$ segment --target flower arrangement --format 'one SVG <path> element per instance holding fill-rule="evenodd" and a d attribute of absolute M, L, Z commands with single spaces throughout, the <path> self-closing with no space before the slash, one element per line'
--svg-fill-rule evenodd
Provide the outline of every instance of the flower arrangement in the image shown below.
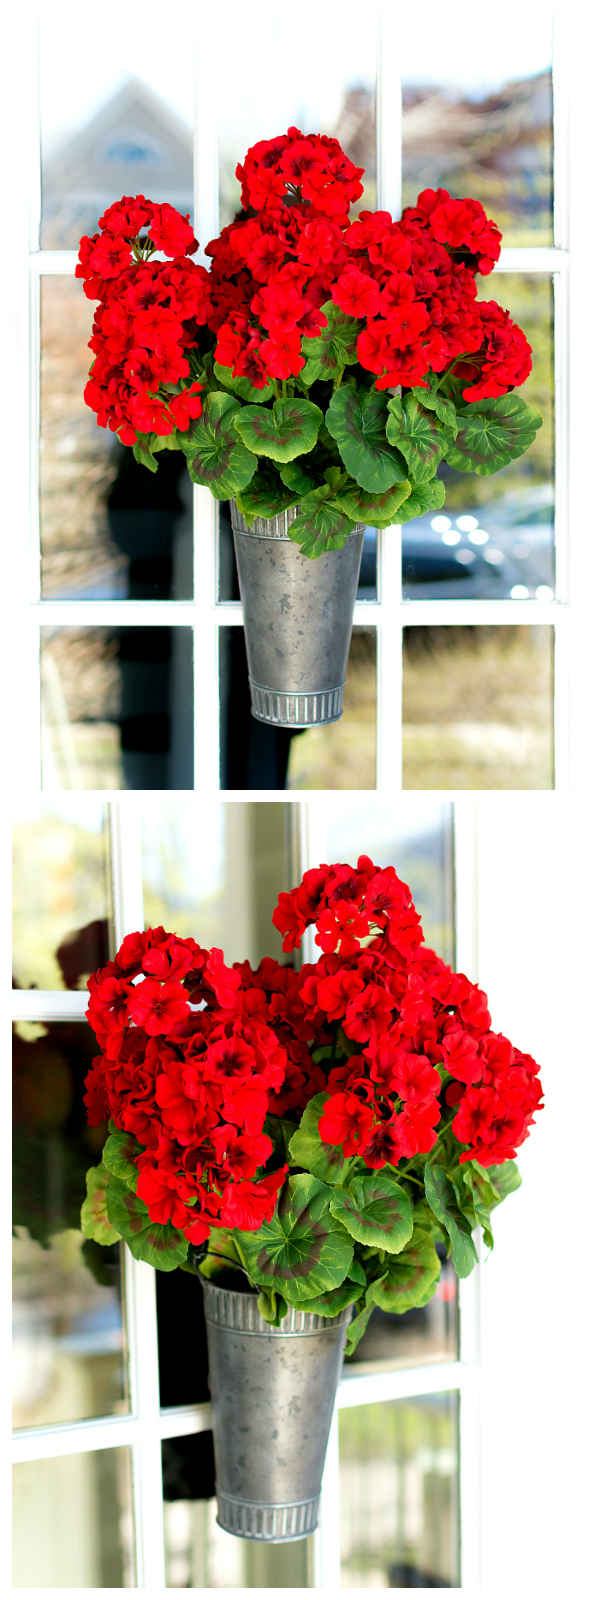
<path fill-rule="evenodd" d="M 206 249 L 211 271 L 189 259 L 198 247 L 187 217 L 141 196 L 124 198 L 107 209 L 93 238 L 82 238 L 77 271 L 86 294 L 99 302 L 90 343 L 95 358 L 85 390 L 86 402 L 150 470 L 156 470 L 156 453 L 165 448 L 183 450 L 193 482 L 209 487 L 216 499 L 234 498 L 246 522 L 298 507 L 288 533 L 307 557 L 342 547 L 357 522 L 383 528 L 441 507 L 446 491 L 436 471 L 442 461 L 461 471 L 491 474 L 526 451 L 543 419 L 513 392 L 531 371 L 531 351 L 523 333 L 495 301 L 477 301 L 476 274 L 489 274 L 499 257 L 501 234 L 477 201 L 426 189 L 395 223 L 387 211 L 363 211 L 352 221 L 348 209 L 362 195 L 361 173 L 331 137 L 301 134 L 294 126 L 286 134 L 254 145 L 238 167 L 243 211 Z"/>
<path fill-rule="evenodd" d="M 90 1003 L 87 1015 L 102 1050 L 87 1076 L 85 1102 L 92 1127 L 111 1119 L 101 1165 L 89 1170 L 82 1231 L 102 1245 L 124 1238 L 135 1256 L 165 1270 L 195 1265 L 209 1278 L 235 1266 L 246 1273 L 265 1319 L 277 1325 L 290 1306 L 332 1317 L 353 1303 L 357 1310 L 347 1338 L 353 1350 L 375 1305 L 399 1313 L 430 1300 L 441 1270 L 436 1245 L 444 1244 L 460 1277 L 469 1274 L 477 1258 L 472 1230 L 481 1225 L 485 1244 L 493 1246 L 490 1212 L 521 1181 L 513 1159 L 543 1102 L 537 1063 L 492 1029 L 486 995 L 463 975 L 454 973 L 426 945 L 409 889 L 390 867 L 382 871 L 365 855 L 355 865 L 323 865 L 305 873 L 299 887 L 280 895 L 273 919 L 288 954 L 299 947 L 303 931 L 313 923 L 321 956 L 298 969 L 265 957 L 254 971 L 247 962 L 225 966 L 222 953 L 158 928 L 128 935 L 114 959 L 89 979 Z"/>

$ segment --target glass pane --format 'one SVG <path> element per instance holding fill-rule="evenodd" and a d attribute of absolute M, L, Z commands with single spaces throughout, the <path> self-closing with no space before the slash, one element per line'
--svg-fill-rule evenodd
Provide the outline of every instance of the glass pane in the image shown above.
<path fill-rule="evenodd" d="M 128 1410 L 126 1358 L 120 1247 L 106 1249 L 84 1238 L 80 1230 L 81 1203 L 86 1194 L 86 1169 L 99 1163 L 108 1127 L 89 1128 L 83 1098 L 85 1077 L 99 1048 L 87 1023 L 19 1023 L 14 1024 L 13 1133 L 13 1317 L 14 1339 L 13 1384 L 13 1426 L 20 1428 L 76 1421 L 91 1417 L 122 1413 Z"/>
<path fill-rule="evenodd" d="M 205 948 L 214 945 L 223 950 L 226 962 L 247 959 L 256 965 L 264 954 L 281 960 L 281 938 L 270 921 L 280 890 L 288 885 L 285 803 L 230 803 L 208 798 L 201 805 L 186 803 L 167 805 L 145 800 L 141 811 L 144 888 L 144 915 L 147 926 L 161 925 L 185 937 L 192 936 Z"/>
<path fill-rule="evenodd" d="M 293 736 L 286 785 L 287 790 L 374 790 L 376 786 L 376 679 L 377 645 L 376 629 L 355 627 L 352 634 L 345 691 L 343 716 L 339 721 L 322 727 L 304 730 Z"/>
<path fill-rule="evenodd" d="M 478 280 L 479 298 L 499 303 L 524 330 L 533 352 L 533 373 L 517 393 L 542 414 L 543 423 L 527 453 L 489 477 L 459 472 L 443 464 L 437 473 L 446 485 L 446 500 L 441 513 L 431 513 L 405 524 L 402 529 L 403 591 L 404 599 L 526 598 L 547 601 L 554 597 L 554 415 L 553 282 L 548 274 L 494 273 L 491 278 Z"/>
<path fill-rule="evenodd" d="M 545 625 L 525 626 L 407 627 L 404 632 L 403 701 L 403 788 L 408 789 L 553 789 L 553 629 Z"/>
<path fill-rule="evenodd" d="M 447 1360 L 457 1360 L 459 1352 L 458 1283 L 451 1261 L 445 1261 L 445 1253 L 440 1245 L 438 1252 L 442 1259 L 441 1275 L 434 1296 L 425 1307 L 413 1309 L 400 1315 L 388 1313 L 376 1307 L 354 1354 L 344 1359 L 344 1370 L 348 1376 L 359 1376 L 367 1372 L 388 1371 Z"/>
<path fill-rule="evenodd" d="M 41 282 L 40 510 L 42 573 L 42 599 L 187 599 L 193 597 L 192 558 L 192 487 L 182 452 L 163 451 L 158 455 L 155 475 L 134 461 L 131 451 L 120 444 L 114 433 L 98 426 L 95 415 L 86 405 L 82 395 L 93 356 L 87 345 L 92 333 L 93 305 L 83 294 L 81 283 L 69 277 L 48 276 Z"/>
<path fill-rule="evenodd" d="M 160 203 L 168 202 L 185 213 L 193 211 L 193 50 L 181 44 L 193 38 L 192 8 L 184 1 L 178 8 L 178 27 L 175 32 L 150 26 L 140 29 L 138 15 L 110 0 L 103 13 L 103 27 L 91 33 L 74 14 L 61 17 L 62 5 L 40 18 L 40 86 L 42 165 L 42 249 L 76 248 L 83 233 L 92 234 L 105 207 L 123 195 L 145 194 Z"/>
<path fill-rule="evenodd" d="M 89 975 L 110 958 L 113 938 L 107 806 L 92 796 L 75 804 L 57 796 L 56 800 L 20 795 L 13 828 L 13 988 L 85 989 Z"/>
<path fill-rule="evenodd" d="M 454 963 L 454 880 L 453 809 L 451 803 L 425 800 L 414 801 L 402 798 L 392 801 L 379 796 L 376 808 L 359 800 L 345 799 L 336 805 L 335 816 L 327 820 L 325 860 L 355 863 L 359 854 L 366 853 L 381 867 L 393 866 L 400 878 L 410 886 L 417 910 L 422 918 L 426 942 L 449 964 Z"/>
<path fill-rule="evenodd" d="M 41 629 L 42 717 L 42 755 L 43 787 L 47 789 L 189 789 L 193 787 L 193 680 L 191 628 L 95 628 L 45 627 Z"/>
<path fill-rule="evenodd" d="M 239 601 L 240 595 L 229 507 L 228 502 L 219 502 L 219 601 Z M 357 595 L 358 600 L 377 600 L 377 530 L 370 527 L 365 529 Z"/>
<path fill-rule="evenodd" d="M 264 12 L 258 34 L 252 13 L 235 13 L 235 51 L 225 29 L 223 33 L 220 112 L 220 227 L 232 221 L 240 206 L 240 187 L 234 171 L 249 147 L 262 139 L 270 139 L 294 125 L 304 133 L 323 133 L 337 138 L 346 154 L 365 170 L 363 178 L 364 194 L 353 211 L 376 207 L 375 142 L 376 13 L 363 10 L 359 27 L 340 27 L 339 17 L 322 7 L 319 14 L 317 48 L 312 31 L 299 29 L 294 11 Z"/>
<path fill-rule="evenodd" d="M 136 1587 L 130 1453 L 125 1447 L 17 1464 L 13 1469 L 13 1587 L 17 1588 L 97 1588 Z"/>
<path fill-rule="evenodd" d="M 502 232 L 504 245 L 552 244 L 552 7 L 536 4 L 523 8 L 511 0 L 502 10 L 502 23 L 494 29 L 492 49 L 489 28 L 457 28 L 455 14 L 447 7 L 435 6 L 433 25 L 424 29 L 421 15 L 407 13 L 402 22 L 403 139 L 403 205 L 414 205 L 418 193 L 427 187 L 447 189 L 453 197 L 470 196 L 479 200 Z"/>
<path fill-rule="evenodd" d="M 339 1412 L 342 1587 L 368 1588 L 459 1587 L 458 1462 L 458 1395 L 450 1392 L 343 1409 Z"/>
<path fill-rule="evenodd" d="M 166 1573 L 166 1588 L 296 1589 L 313 1587 L 312 1566 L 312 1537 L 275 1545 L 234 1537 L 217 1526 L 215 1498 L 199 1498 L 201 1466 L 191 1464 L 192 1455 L 199 1462 L 209 1434 L 165 1441 L 163 1446 L 164 1518 Z M 165 1446 L 169 1446 L 169 1454 L 165 1457 Z"/>

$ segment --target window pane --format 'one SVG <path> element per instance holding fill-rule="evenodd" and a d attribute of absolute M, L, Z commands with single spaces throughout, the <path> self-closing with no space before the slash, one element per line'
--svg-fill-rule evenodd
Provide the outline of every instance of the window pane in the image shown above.
<path fill-rule="evenodd" d="M 207 1446 L 202 1442 L 211 1436 L 200 1435 L 166 1441 L 163 1446 L 164 1520 L 167 1588 L 295 1589 L 312 1587 L 312 1537 L 274 1545 L 267 1543 L 234 1537 L 219 1527 L 216 1521 L 216 1499 L 202 1498 L 201 1457 Z"/>
<path fill-rule="evenodd" d="M 552 789 L 553 783 L 553 630 L 545 625 L 527 626 L 407 627 L 404 632 L 403 701 L 403 788 L 411 789 Z"/>
<path fill-rule="evenodd" d="M 103 803 L 91 797 L 74 805 L 63 799 L 49 800 L 34 796 L 20 796 L 13 831 L 13 988 L 85 989 L 88 975 L 109 959 L 113 941 L 107 809 Z"/>
<path fill-rule="evenodd" d="M 13 1469 L 13 1584 L 15 1588 L 98 1588 L 135 1587 L 134 1545 L 130 1451 L 120 1447 L 114 1449 L 17 1464 Z"/>
<path fill-rule="evenodd" d="M 458 1395 L 449 1393 L 342 1409 L 339 1414 L 340 1446 L 340 1502 L 342 1557 L 342 1587 L 368 1588 L 459 1587 L 458 1472 Z"/>
<path fill-rule="evenodd" d="M 376 629 L 355 627 L 352 632 L 342 718 L 335 723 L 302 731 L 293 737 L 290 754 L 286 786 L 288 790 L 371 790 L 376 788 L 376 674 L 377 644 Z"/>
<path fill-rule="evenodd" d="M 21 1428 L 68 1422 L 128 1411 L 128 1398 L 120 1247 L 104 1248 L 84 1238 L 80 1228 L 81 1203 L 86 1194 L 86 1169 L 98 1165 L 109 1127 L 89 1128 L 83 1098 L 85 1077 L 99 1048 L 90 1027 L 78 1022 L 44 1024 L 19 1022 L 14 1025 L 13 1166 L 13 1294 L 14 1357 L 13 1364 L 13 1426 Z"/>
<path fill-rule="evenodd" d="M 258 35 L 253 14 L 236 14 L 234 51 L 227 31 L 223 30 L 220 109 L 220 226 L 230 223 L 240 206 L 240 187 L 234 171 L 250 146 L 297 126 L 304 133 L 323 133 L 337 138 L 347 155 L 364 169 L 364 194 L 353 211 L 376 206 L 375 145 L 376 12 L 362 11 L 360 25 L 341 27 L 339 18 L 322 7 L 318 18 L 318 45 L 312 30 L 299 29 L 294 11 L 264 12 Z"/>
<path fill-rule="evenodd" d="M 137 462 L 111 431 L 98 427 L 96 417 L 82 399 L 93 356 L 87 345 L 92 333 L 94 305 L 83 295 L 81 282 L 70 277 L 42 277 L 41 294 L 40 508 L 42 573 L 42 599 L 187 599 L 192 597 L 192 486 L 182 452 L 159 452 L 155 475 Z"/>
<path fill-rule="evenodd" d="M 417 910 L 422 918 L 426 943 L 434 947 L 443 960 L 451 965 L 454 961 L 454 875 L 453 810 L 451 803 L 405 799 L 390 801 L 380 795 L 376 807 L 354 799 L 341 802 L 326 826 L 326 860 L 355 863 L 360 854 L 366 853 L 381 867 L 393 866 L 400 878 L 410 886 Z"/>
<path fill-rule="evenodd" d="M 95 628 L 43 627 L 41 633 L 43 787 L 74 789 L 188 789 L 193 787 L 193 719 L 192 630 L 188 628 Z"/>
<path fill-rule="evenodd" d="M 161 203 L 166 201 L 185 213 L 193 211 L 193 51 L 181 43 L 194 37 L 191 9 L 184 1 L 178 8 L 178 27 L 175 32 L 150 26 L 140 28 L 138 15 L 110 0 L 103 12 L 103 28 L 94 30 L 93 42 L 78 13 L 65 16 L 64 4 L 41 16 L 40 63 L 41 134 L 43 174 L 41 247 L 45 249 L 77 248 L 81 234 L 96 232 L 100 214 L 117 198 L 142 193 Z"/>
<path fill-rule="evenodd" d="M 503 233 L 505 245 L 552 244 L 552 14 L 550 6 L 517 7 L 511 0 L 494 30 L 492 49 L 489 28 L 458 28 L 454 11 L 437 5 L 426 28 L 419 13 L 403 15 L 402 36 L 403 124 L 403 205 L 413 205 L 420 190 L 445 187 L 453 197 L 468 195 L 479 200 Z"/>
<path fill-rule="evenodd" d="M 405 524 L 402 529 L 403 591 L 404 599 L 527 598 L 546 601 L 554 597 L 554 422 L 553 281 L 548 274 L 494 273 L 491 278 L 479 280 L 478 291 L 481 300 L 496 300 L 524 330 L 533 352 L 533 372 L 518 394 L 542 414 L 543 422 L 526 454 L 491 476 L 459 472 L 443 464 L 437 473 L 446 485 L 446 499 L 441 513 L 431 513 Z"/>
<path fill-rule="evenodd" d="M 161 925 L 185 937 L 194 936 L 204 949 L 212 945 L 223 949 L 226 961 L 250 959 L 256 966 L 264 954 L 281 960 L 281 937 L 270 921 L 280 890 L 288 885 L 285 803 L 229 803 L 206 797 L 199 812 L 197 804 L 162 805 L 145 799 L 141 812 L 144 889 L 144 914 L 147 925 Z"/>

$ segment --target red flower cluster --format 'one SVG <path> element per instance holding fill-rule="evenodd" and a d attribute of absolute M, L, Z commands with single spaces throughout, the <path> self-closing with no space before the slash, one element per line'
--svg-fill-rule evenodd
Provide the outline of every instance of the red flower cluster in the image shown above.
<path fill-rule="evenodd" d="M 157 205 L 141 196 L 124 197 L 100 217 L 100 233 L 81 240 L 76 276 L 82 278 L 85 295 L 99 301 L 90 346 L 96 357 L 84 394 L 86 402 L 97 414 L 98 424 L 117 432 L 123 444 L 134 444 L 137 433 L 169 436 L 176 428 L 186 432 L 191 419 L 201 415 L 200 382 L 189 382 L 190 368 L 185 353 L 197 343 L 196 325 L 206 322 L 210 313 L 209 276 L 205 269 L 188 258 L 199 247 L 188 220 L 169 205 Z M 159 250 L 172 260 L 155 263 L 148 258 Z M 140 230 L 147 230 L 143 247 L 139 245 Z"/>
<path fill-rule="evenodd" d="M 288 1166 L 264 1173 L 274 1154 L 266 1117 L 298 1120 L 313 1095 L 327 1091 L 319 1127 L 321 1138 L 375 1168 L 430 1150 L 450 1120 L 464 1161 L 473 1157 L 486 1166 L 508 1159 L 525 1138 L 543 1098 L 536 1063 L 491 1030 L 486 996 L 462 974 L 456 975 L 426 947 L 409 890 L 390 867 L 382 871 L 363 855 L 355 867 L 324 864 L 308 872 L 292 894 L 281 894 L 273 919 L 288 950 L 298 947 L 304 928 L 314 922 L 322 956 L 298 971 L 265 957 L 255 972 L 246 961 L 226 968 L 221 954 L 158 928 L 127 936 L 115 958 L 89 980 L 90 1004 L 86 1014 L 102 1050 L 86 1079 L 88 1121 L 95 1127 L 108 1118 L 138 1139 L 138 1192 L 155 1223 L 172 1222 L 194 1244 L 205 1241 L 212 1227 L 255 1229 L 272 1216 Z M 341 1029 L 343 1050 L 335 1052 Z"/>
<path fill-rule="evenodd" d="M 351 203 L 359 198 L 363 191 L 360 180 L 365 170 L 355 166 L 342 150 L 336 138 L 320 135 L 305 135 L 292 126 L 286 134 L 271 140 L 259 142 L 249 149 L 243 164 L 237 164 L 236 175 L 242 186 L 242 206 L 258 210 L 279 204 L 286 194 L 314 205 L 324 214 L 345 216 Z"/>

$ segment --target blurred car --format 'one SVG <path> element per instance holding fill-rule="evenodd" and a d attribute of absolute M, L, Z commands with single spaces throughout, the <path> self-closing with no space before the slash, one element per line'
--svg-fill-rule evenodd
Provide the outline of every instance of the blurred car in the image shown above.
<path fill-rule="evenodd" d="M 521 491 L 513 491 L 485 506 L 429 513 L 402 525 L 403 577 L 403 599 L 524 598 L 546 601 L 554 598 L 554 500 L 552 484 L 543 484 Z M 376 529 L 366 528 L 358 594 L 359 600 L 376 597 Z"/>

